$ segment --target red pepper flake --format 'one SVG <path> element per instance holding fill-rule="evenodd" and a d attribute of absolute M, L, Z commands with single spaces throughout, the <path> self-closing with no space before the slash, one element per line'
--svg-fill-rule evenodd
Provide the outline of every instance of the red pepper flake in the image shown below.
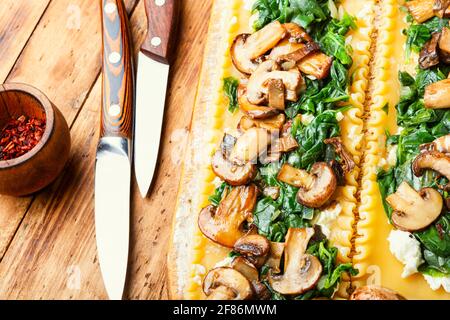
<path fill-rule="evenodd" d="M 29 119 L 23 115 L 15 119 L 10 120 L 2 130 L 0 134 L 0 160 L 9 160 L 17 158 L 23 155 L 35 147 L 42 137 L 45 130 L 46 123 L 44 121 L 33 118 Z"/>

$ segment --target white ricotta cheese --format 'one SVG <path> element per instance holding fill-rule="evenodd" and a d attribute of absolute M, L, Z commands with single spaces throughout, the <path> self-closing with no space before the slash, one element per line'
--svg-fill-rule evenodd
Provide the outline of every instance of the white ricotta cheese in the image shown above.
<path fill-rule="evenodd" d="M 390 245 L 390 250 L 393 255 L 404 265 L 402 276 L 403 279 L 413 274 L 418 272 L 418 266 L 424 262 L 421 252 L 420 244 L 414 237 L 411 233 L 399 230 L 392 230 L 388 238 Z"/>
<path fill-rule="evenodd" d="M 331 230 L 336 222 L 337 218 L 340 214 L 342 211 L 342 207 L 337 203 L 333 206 L 331 206 L 319 212 L 313 220 L 313 223 L 317 225 L 321 226 L 322 233 L 328 238 L 330 238 L 331 234 Z"/>
<path fill-rule="evenodd" d="M 254 0 L 244 0 L 244 9 L 248 11 L 251 11 L 254 3 L 256 1 Z"/>
<path fill-rule="evenodd" d="M 337 112 L 336 115 L 336 120 L 339 122 L 343 120 L 344 118 L 344 116 L 342 112 Z"/>
<path fill-rule="evenodd" d="M 438 277 L 434 277 L 427 275 L 423 275 L 428 284 L 432 290 L 436 291 L 437 290 L 442 286 L 444 290 L 448 293 L 450 293 L 450 276 Z"/>

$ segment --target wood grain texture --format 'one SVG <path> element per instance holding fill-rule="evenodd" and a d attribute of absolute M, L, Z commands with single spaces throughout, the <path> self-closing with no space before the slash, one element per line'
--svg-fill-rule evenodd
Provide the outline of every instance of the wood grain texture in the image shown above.
<path fill-rule="evenodd" d="M 132 53 L 128 16 L 122 0 L 99 0 L 102 4 L 102 38 L 103 48 L 102 53 L 103 57 L 102 72 L 103 76 L 102 89 L 101 130 L 100 137 L 122 137 L 131 140 L 133 127 L 134 71 L 134 65 Z M 115 6 L 116 10 L 107 10 L 108 6 Z"/>
<path fill-rule="evenodd" d="M 15 64 L 12 70 L 5 73 L 6 81 L 30 84 L 44 92 L 47 96 L 61 111 L 71 127 L 94 83 L 99 74 L 101 66 L 101 38 L 100 7 L 98 1 L 84 0 L 61 0 L 51 2 L 33 33 L 28 33 L 28 40 L 25 48 L 10 51 L 20 53 L 19 57 L 14 57 Z M 33 197 L 15 198 L 0 196 L 0 261 L 31 203 Z M 125 2 L 128 12 L 136 5 L 137 0 L 126 0 Z M 4 10 L 4 6 L 0 6 L 0 11 Z M 29 2 L 24 0 L 16 2 Z"/>
<path fill-rule="evenodd" d="M 71 157 L 63 175 L 47 189 L 36 195 L 34 201 L 0 196 L 0 254 L 7 249 L 0 264 L 0 299 L 106 299 L 97 260 L 95 244 L 93 194 L 95 152 L 98 139 L 98 115 L 101 99 L 101 78 L 97 77 L 100 70 L 100 27 L 97 8 L 94 4 L 92 9 L 85 7 L 87 16 L 98 23 L 94 35 L 87 33 L 70 40 L 74 35 L 67 30 L 55 37 L 55 30 L 61 30 L 61 26 L 54 25 L 44 28 L 40 25 L 28 44 L 13 73 L 17 77 L 28 82 L 37 82 L 56 103 L 70 121 L 73 147 Z M 186 0 L 181 2 L 180 37 L 176 57 L 172 69 L 160 155 L 154 186 L 147 199 L 141 199 L 135 183 L 132 188 L 131 250 L 128 281 L 125 296 L 134 299 L 167 299 L 166 270 L 166 259 L 172 218 L 180 175 L 180 165 L 190 125 L 208 20 L 211 1 Z M 57 42 L 68 42 L 69 46 L 83 57 L 85 69 L 72 59 L 69 65 L 60 64 L 62 74 L 67 69 L 68 79 L 54 79 L 41 70 L 53 70 L 52 65 L 70 57 L 65 47 L 57 45 L 55 51 L 50 54 L 38 46 L 34 41 Z M 132 15 L 131 22 L 136 49 L 140 47 L 147 30 L 144 5 L 141 0 Z M 85 57 L 78 49 L 81 44 L 91 50 Z M 36 56 L 44 55 L 44 62 L 36 65 Z M 34 70 L 23 69 L 21 65 L 31 67 L 34 61 Z M 33 78 L 34 73 L 42 75 L 42 79 Z M 58 19 L 56 10 L 50 14 Z M 54 6 L 61 8 L 58 0 Z M 66 3 L 84 2 L 71 0 Z"/>
<path fill-rule="evenodd" d="M 144 0 L 145 4 L 145 9 L 147 17 L 147 34 L 142 44 L 141 48 L 144 53 L 151 58 L 166 64 L 170 64 L 173 58 L 173 51 L 175 48 L 176 43 L 175 43 L 178 20 L 180 0 L 166 0 L 163 5 L 158 5 L 155 0 Z"/>
<path fill-rule="evenodd" d="M 2 0 L 0 8 L 0 62 L 0 82 L 4 81 L 16 61 L 16 60 L 47 7 L 51 0 L 20 1 L 14 0 Z"/>

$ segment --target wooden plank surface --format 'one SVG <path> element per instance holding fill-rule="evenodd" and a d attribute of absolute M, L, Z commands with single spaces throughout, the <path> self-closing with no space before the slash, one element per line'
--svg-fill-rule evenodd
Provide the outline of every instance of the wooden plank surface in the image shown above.
<path fill-rule="evenodd" d="M 52 0 L 35 29 L 23 31 L 27 36 L 20 34 L 24 48 L 9 49 L 13 44 L 0 41 L 0 50 L 6 46 L 13 57 L 8 56 L 9 61 L 16 61 L 14 68 L 6 72 L 7 81 L 18 81 L 32 84 L 44 91 L 64 114 L 71 128 L 73 146 L 71 158 L 63 174 L 56 182 L 35 196 L 23 198 L 0 197 L 0 299 L 101 299 L 106 298 L 96 257 L 93 202 L 93 171 L 98 132 L 100 97 L 100 14 L 97 2 L 89 0 Z M 166 284 L 166 259 L 170 229 L 180 174 L 180 164 L 190 124 L 211 1 L 183 0 L 181 4 L 180 37 L 177 58 L 173 67 L 158 169 L 149 199 L 141 200 L 137 188 L 133 183 L 132 228 L 129 273 L 126 296 L 135 299 L 167 299 Z M 132 24 L 135 43 L 140 43 L 146 31 L 145 15 L 142 1 L 126 1 L 128 10 L 132 12 Z M 1 5 L 0 17 L 7 17 L 14 12 Z M 14 1 L 27 4 L 27 0 Z M 75 21 L 79 12 L 80 21 Z"/>

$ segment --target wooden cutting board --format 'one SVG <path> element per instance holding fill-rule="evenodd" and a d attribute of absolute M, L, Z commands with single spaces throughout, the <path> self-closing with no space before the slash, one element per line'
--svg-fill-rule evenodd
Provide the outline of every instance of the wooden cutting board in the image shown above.
<path fill-rule="evenodd" d="M 0 299 L 106 299 L 96 254 L 94 220 L 94 162 L 98 135 L 101 92 L 101 34 L 99 1 L 85 0 L 33 0 L 3 0 L 0 9 L 0 82 L 23 82 L 41 89 L 61 110 L 70 126 L 73 145 L 69 162 L 60 178 L 44 190 L 32 196 L 20 198 L 0 196 Z M 171 72 L 170 86 L 158 168 L 151 193 L 147 199 L 141 199 L 134 181 L 132 188 L 131 246 L 128 281 L 125 297 L 132 299 L 166 299 L 166 260 L 172 217 L 176 201 L 181 165 L 189 130 L 212 0 L 182 0 L 181 5 L 180 34 L 176 61 Z M 124 0 L 130 15 L 135 45 L 137 49 L 146 31 L 146 24 L 143 0 Z"/>

